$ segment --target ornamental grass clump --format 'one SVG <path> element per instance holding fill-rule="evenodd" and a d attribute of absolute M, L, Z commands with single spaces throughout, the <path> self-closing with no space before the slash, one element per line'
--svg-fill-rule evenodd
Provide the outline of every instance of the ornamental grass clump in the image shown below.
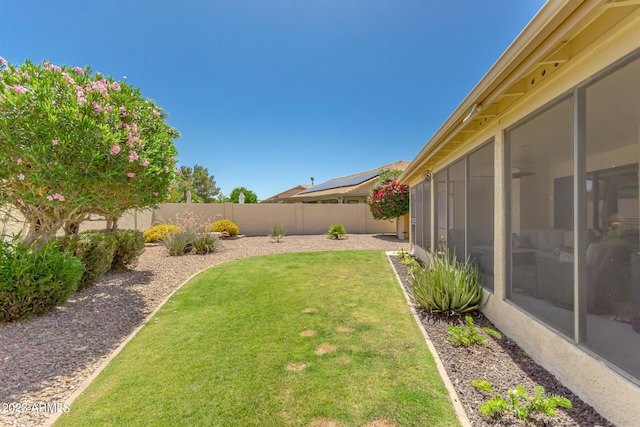
<path fill-rule="evenodd" d="M 280 225 L 276 224 L 271 229 L 270 237 L 273 240 L 277 243 L 281 242 L 281 241 L 286 234 L 286 231 L 284 227 Z"/>
<path fill-rule="evenodd" d="M 477 267 L 468 258 L 462 263 L 451 257 L 448 249 L 444 248 L 443 252 L 439 254 L 433 254 L 425 267 L 415 269 L 410 280 L 412 287 L 413 301 L 417 306 L 432 312 L 443 312 L 453 314 L 467 313 L 479 309 L 482 304 L 483 291 L 479 281 L 479 275 Z"/>

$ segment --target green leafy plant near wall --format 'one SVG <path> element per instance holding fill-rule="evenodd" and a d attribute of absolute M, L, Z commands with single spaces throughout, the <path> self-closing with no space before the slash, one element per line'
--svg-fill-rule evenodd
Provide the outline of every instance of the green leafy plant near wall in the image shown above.
<path fill-rule="evenodd" d="M 413 300 L 416 305 L 431 312 L 445 312 L 455 314 L 470 312 L 479 309 L 482 304 L 483 291 L 479 281 L 478 267 L 467 258 L 463 263 L 450 256 L 450 251 L 445 247 L 442 253 L 432 255 L 424 268 L 419 268 L 414 271 L 410 281 L 413 293 Z"/>
<path fill-rule="evenodd" d="M 476 344 L 487 344 L 487 338 L 479 332 L 482 331 L 496 339 L 501 339 L 502 335 L 497 331 L 488 327 L 484 327 L 479 330 L 475 327 L 472 316 L 465 316 L 465 324 L 457 327 L 455 326 L 448 326 L 450 334 L 449 340 L 456 346 L 466 346 Z"/>
<path fill-rule="evenodd" d="M 529 420 L 535 412 L 540 412 L 549 416 L 555 416 L 557 407 L 571 408 L 572 404 L 567 398 L 556 395 L 544 396 L 545 390 L 541 385 L 537 385 L 533 396 L 529 395 L 522 385 L 517 385 L 515 389 L 508 391 L 508 399 L 496 394 L 482 405 L 479 411 L 483 416 L 499 416 L 506 412 L 512 414 L 517 418 L 521 420 Z M 477 381 L 472 381 L 473 386 L 488 393 L 493 393 L 493 386 L 487 381 Z"/>
<path fill-rule="evenodd" d="M 346 234 L 346 230 L 342 224 L 333 224 L 335 225 L 331 225 L 327 233 L 326 234 L 328 238 L 333 239 L 339 239 L 343 238 Z"/>

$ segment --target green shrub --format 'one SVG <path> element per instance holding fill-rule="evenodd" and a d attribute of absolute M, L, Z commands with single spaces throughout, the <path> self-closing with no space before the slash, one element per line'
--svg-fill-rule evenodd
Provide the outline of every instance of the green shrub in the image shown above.
<path fill-rule="evenodd" d="M 83 273 L 84 267 L 80 261 L 69 254 L 63 253 L 53 240 L 39 248 L 30 247 L 14 242 L 0 242 L 0 321 L 6 322 L 19 320 L 43 314 L 52 310 L 57 306 L 65 302 L 76 290 Z"/>
<path fill-rule="evenodd" d="M 545 390 L 541 385 L 536 385 L 534 396 L 530 396 L 521 385 L 517 385 L 515 389 L 508 391 L 509 396 L 508 400 L 497 394 L 496 394 L 482 405 L 479 411 L 483 416 L 500 416 L 505 412 L 509 412 L 519 419 L 524 420 L 530 419 L 533 413 L 539 412 L 552 417 L 556 415 L 555 407 L 571 408 L 572 404 L 567 398 L 556 395 L 552 395 L 547 397 L 543 397 Z M 472 381 L 472 385 L 488 393 L 493 393 L 492 385 L 487 381 Z"/>
<path fill-rule="evenodd" d="M 117 242 L 117 247 L 112 261 L 111 270 L 122 270 L 135 267 L 138 259 L 144 251 L 146 239 L 142 232 L 135 230 L 118 230 L 114 232 Z"/>
<path fill-rule="evenodd" d="M 483 290 L 479 283 L 479 274 L 476 266 L 468 259 L 463 262 L 458 262 L 455 258 L 451 259 L 448 248 L 444 248 L 443 253 L 432 255 L 430 260 L 424 268 L 418 268 L 414 270 L 410 280 L 412 286 L 413 300 L 415 304 L 424 309 L 434 312 L 464 313 L 479 309 L 482 304 Z"/>
<path fill-rule="evenodd" d="M 339 239 L 345 236 L 346 235 L 346 231 L 343 226 L 342 224 L 333 224 L 335 225 L 331 225 L 327 233 L 327 237 L 333 239 Z"/>
<path fill-rule="evenodd" d="M 271 233 L 270 235 L 271 239 L 278 243 L 280 242 L 282 238 L 286 235 L 286 231 L 283 226 L 275 224 L 271 229 Z"/>
<path fill-rule="evenodd" d="M 74 256 L 80 260 L 85 267 L 84 273 L 78 286 L 78 290 L 91 286 L 101 279 L 111 268 L 118 243 L 114 234 L 101 231 L 89 231 L 83 232 L 76 236 L 70 236 L 60 239 L 59 242 L 66 252 Z"/>
<path fill-rule="evenodd" d="M 212 224 L 205 228 L 206 231 L 217 232 L 221 233 L 226 236 L 231 237 L 235 236 L 239 234 L 239 227 L 231 221 L 227 219 L 222 219 L 214 222 Z"/>
<path fill-rule="evenodd" d="M 217 251 L 220 246 L 220 240 L 215 235 L 209 234 L 198 234 L 192 243 L 192 247 L 196 254 L 204 254 L 213 253 Z"/>
<path fill-rule="evenodd" d="M 144 236 L 147 243 L 154 243 L 161 242 L 168 235 L 175 232 L 183 230 L 178 226 L 171 224 L 160 224 L 152 227 L 144 232 Z"/>
<path fill-rule="evenodd" d="M 465 324 L 457 327 L 453 326 L 448 327 L 450 334 L 449 340 L 456 346 L 466 346 L 474 344 L 487 344 L 487 340 L 485 336 L 481 334 L 479 330 L 475 326 L 471 316 L 465 316 Z M 497 331 L 488 327 L 484 327 L 480 330 L 497 339 L 501 339 L 502 335 Z"/>

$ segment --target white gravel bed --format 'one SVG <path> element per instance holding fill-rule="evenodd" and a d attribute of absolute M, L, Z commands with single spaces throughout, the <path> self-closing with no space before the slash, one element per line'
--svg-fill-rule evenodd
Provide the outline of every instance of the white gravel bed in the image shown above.
<path fill-rule="evenodd" d="M 391 235 L 349 235 L 347 239 L 332 240 L 323 235 L 287 236 L 279 244 L 267 237 L 245 237 L 233 240 L 224 240 L 220 251 L 214 254 L 170 257 L 162 246 L 147 247 L 135 269 L 126 272 L 110 274 L 97 284 L 73 295 L 67 303 L 50 314 L 24 322 L 0 323 L 0 426 L 42 426 L 53 412 L 68 411 L 64 403 L 100 365 L 157 307 L 160 303 L 192 275 L 204 269 L 227 261 L 258 255 L 293 252 L 357 249 L 395 251 L 401 249 L 409 251 L 409 243 Z"/>

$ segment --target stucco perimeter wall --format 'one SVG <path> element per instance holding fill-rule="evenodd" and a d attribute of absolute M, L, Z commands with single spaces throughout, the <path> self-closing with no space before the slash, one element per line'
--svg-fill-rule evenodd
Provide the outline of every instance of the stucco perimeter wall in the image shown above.
<path fill-rule="evenodd" d="M 398 231 L 395 221 L 375 220 L 366 204 L 235 204 L 231 203 L 219 204 L 201 204 L 168 203 L 155 210 L 128 211 L 120 218 L 117 225 L 117 229 L 135 229 L 144 231 L 156 224 L 163 223 L 184 224 L 185 221 L 195 221 L 202 225 L 224 218 L 232 221 L 240 227 L 240 233 L 248 236 L 269 235 L 272 227 L 277 224 L 283 226 L 289 235 L 316 234 L 326 233 L 331 224 L 343 224 L 348 234 L 396 234 L 402 239 L 402 230 Z M 0 232 L 6 238 L 22 230 L 24 226 L 24 220 L 15 209 L 5 212 L 0 212 Z M 105 229 L 106 223 L 102 217 L 93 216 L 88 220 L 83 222 L 80 227 L 80 231 Z"/>
<path fill-rule="evenodd" d="M 224 218 L 233 221 L 240 229 L 240 233 L 248 236 L 269 235 L 272 227 L 277 224 L 283 226 L 289 235 L 316 234 L 325 234 L 331 224 L 343 224 L 348 234 L 367 234 L 388 233 L 396 234 L 396 221 L 375 220 L 366 204 L 235 204 L 231 203 L 219 204 L 178 204 L 166 203 L 153 212 L 152 223 L 180 223 L 180 218 L 195 213 L 201 222 L 205 223 Z"/>

